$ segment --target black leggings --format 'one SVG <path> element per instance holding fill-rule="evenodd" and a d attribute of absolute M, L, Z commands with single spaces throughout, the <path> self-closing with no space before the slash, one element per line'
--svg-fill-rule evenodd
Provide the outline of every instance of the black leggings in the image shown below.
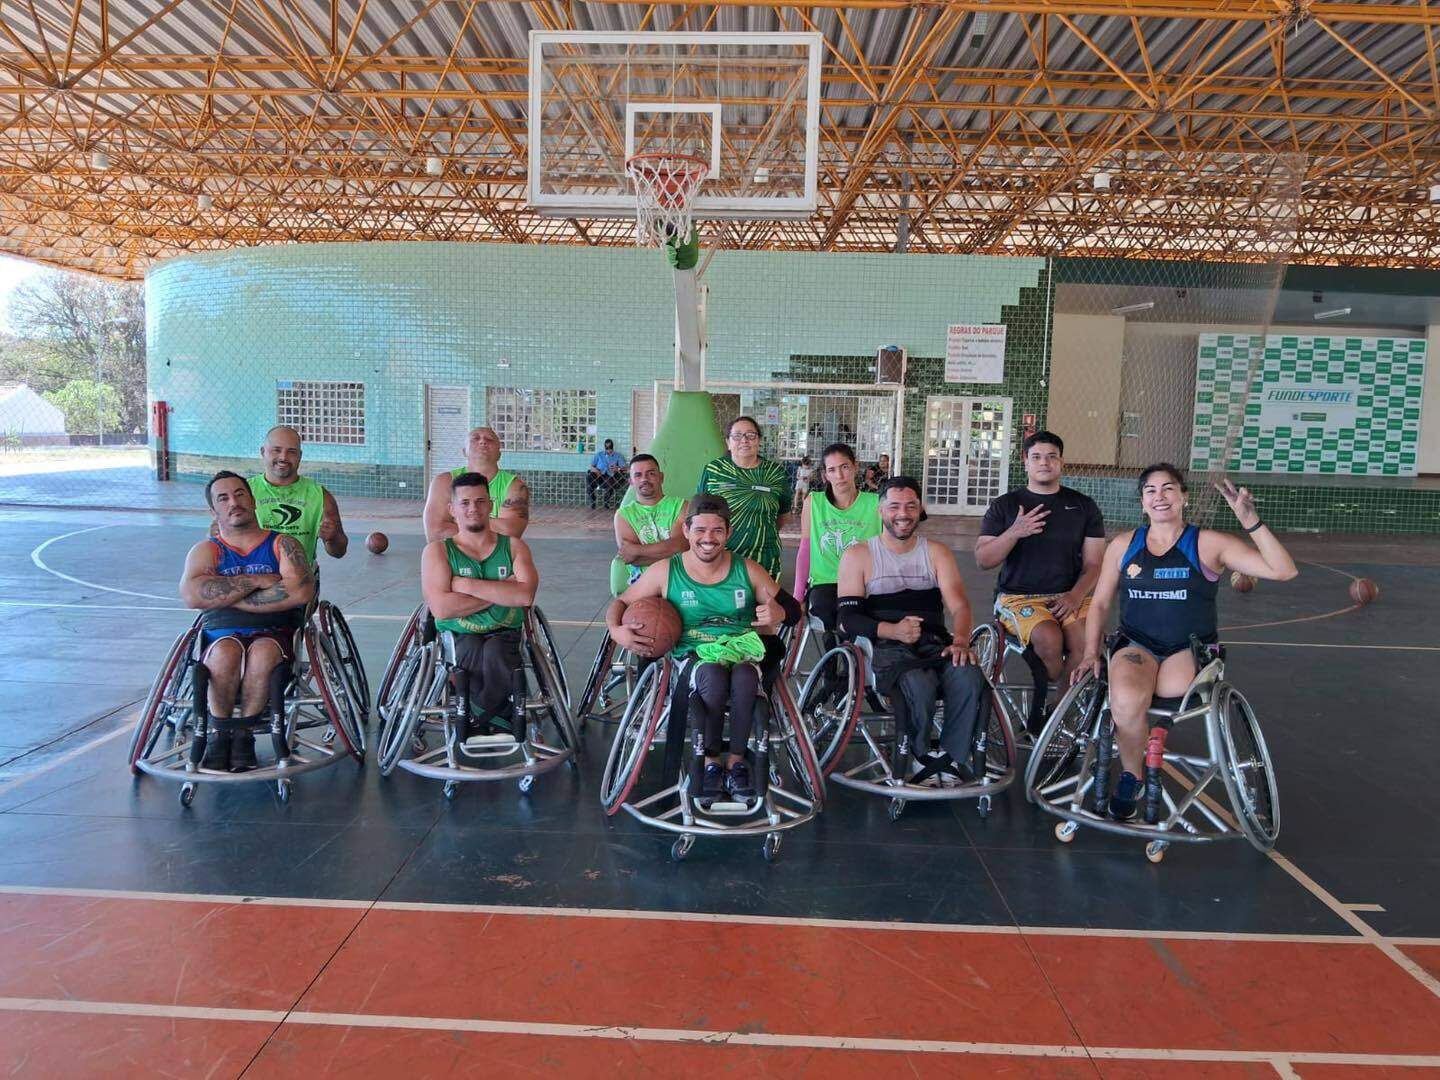
<path fill-rule="evenodd" d="M 731 716 L 730 746 L 732 754 L 743 755 L 753 726 L 756 700 L 761 688 L 761 671 L 754 662 L 744 662 L 729 668 L 717 663 L 699 663 L 691 675 L 689 703 L 703 729 L 706 757 L 717 757 L 725 750 L 724 725 L 727 705 Z"/>
<path fill-rule="evenodd" d="M 472 710 L 487 718 L 496 717 L 507 703 L 516 686 L 517 670 L 520 666 L 520 631 L 505 630 L 482 635 L 458 633 L 454 635 L 457 676 L 463 672 L 468 678 L 468 689 Z M 456 691 L 463 690 L 456 681 Z"/>

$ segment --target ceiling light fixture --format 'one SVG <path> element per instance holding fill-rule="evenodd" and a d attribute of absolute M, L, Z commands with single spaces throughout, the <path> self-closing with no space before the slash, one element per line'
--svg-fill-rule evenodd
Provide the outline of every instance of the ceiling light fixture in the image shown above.
<path fill-rule="evenodd" d="M 1093 180 L 1093 185 L 1095 190 L 1100 191 L 1110 190 L 1112 177 L 1110 173 L 1106 172 L 1095 173 Z"/>
<path fill-rule="evenodd" d="M 104 171 L 109 169 L 110 165 L 110 160 L 108 155 L 104 150 L 96 149 L 91 152 L 90 159 L 91 168 L 96 171 Z"/>
<path fill-rule="evenodd" d="M 443 175 L 444 171 L 444 162 L 442 158 L 438 156 L 430 156 L 426 158 L 425 169 L 426 174 L 432 177 L 439 177 Z"/>
<path fill-rule="evenodd" d="M 1112 315 L 1124 315 L 1146 311 L 1153 309 L 1155 306 L 1155 301 L 1149 301 L 1116 307 L 1111 309 Z"/>
<path fill-rule="evenodd" d="M 1345 307 L 1316 313 L 1312 316 L 1316 320 L 1323 320 L 1346 316 L 1350 314 L 1352 310 L 1350 307 Z"/>

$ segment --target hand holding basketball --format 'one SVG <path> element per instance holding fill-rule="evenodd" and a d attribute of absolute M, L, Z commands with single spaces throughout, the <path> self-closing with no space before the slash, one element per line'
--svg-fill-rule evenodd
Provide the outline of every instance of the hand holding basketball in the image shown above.
<path fill-rule="evenodd" d="M 612 637 L 621 647 L 648 658 L 658 658 L 673 649 L 680 640 L 682 624 L 679 612 L 666 599 L 650 595 L 628 605 L 623 615 L 621 627 L 612 633 Z"/>

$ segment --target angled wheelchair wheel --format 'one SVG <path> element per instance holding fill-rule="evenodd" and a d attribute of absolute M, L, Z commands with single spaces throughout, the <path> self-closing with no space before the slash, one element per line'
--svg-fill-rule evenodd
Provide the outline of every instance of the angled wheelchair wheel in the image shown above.
<path fill-rule="evenodd" d="M 434 643 L 415 649 L 402 660 L 391 690 L 391 707 L 382 722 L 377 749 L 381 774 L 387 777 L 404 757 L 420 728 L 423 710 L 438 693 L 445 673 L 437 664 Z"/>
<path fill-rule="evenodd" d="M 529 663 L 545 706 L 545 719 L 554 730 L 560 747 L 579 754 L 579 737 L 570 711 L 568 692 L 558 666 L 558 659 L 543 634 L 527 634 L 525 642 Z M 543 625 L 538 618 L 535 625 Z M 546 725 L 542 722 L 542 732 Z"/>
<path fill-rule="evenodd" d="M 846 644 L 830 650 L 813 667 L 801 690 L 797 704 L 797 712 L 806 727 L 822 773 L 828 777 L 839 762 L 858 722 L 864 703 L 863 659 L 854 646 Z"/>
<path fill-rule="evenodd" d="M 627 800 L 641 772 L 647 754 L 656 735 L 669 693 L 673 674 L 673 664 L 667 657 L 651 665 L 641 676 L 616 729 L 602 777 L 601 800 L 607 816 L 613 816 Z"/>
<path fill-rule="evenodd" d="M 1244 835 L 1257 850 L 1267 851 L 1273 848 L 1279 831 L 1280 819 L 1278 792 L 1268 748 L 1251 706 L 1234 686 L 1221 681 L 1214 689 L 1209 717 L 1212 734 L 1212 744 L 1218 748 L 1222 759 L 1222 776 L 1237 820 Z"/>
<path fill-rule="evenodd" d="M 316 613 L 320 620 L 322 631 L 332 645 L 335 658 L 338 662 L 342 688 L 354 705 L 362 728 L 368 725 L 371 708 L 370 686 L 355 640 L 343 612 L 328 601 L 323 601 L 318 605 Z"/>
<path fill-rule="evenodd" d="M 1026 786 L 1027 798 L 1036 790 L 1045 788 L 1061 779 L 1072 766 L 1107 699 L 1107 684 L 1088 674 L 1081 682 L 1071 687 L 1057 705 L 1035 743 L 1026 772 Z"/>
<path fill-rule="evenodd" d="M 413 610 L 394 645 L 385 669 L 375 700 L 377 710 L 383 721 L 391 704 L 392 692 L 403 661 L 421 645 L 422 628 L 427 607 L 422 603 Z"/>
<path fill-rule="evenodd" d="M 190 683 L 191 654 L 200 631 L 198 618 L 193 625 L 176 638 L 154 680 L 131 737 L 128 752 L 128 763 L 133 774 L 140 775 L 138 761 L 149 756 L 166 725 L 182 728 L 193 709 L 189 691 Z M 185 716 L 175 715 L 182 710 Z"/>
<path fill-rule="evenodd" d="M 791 694 L 788 682 L 782 678 L 777 680 L 773 696 L 771 747 L 782 747 L 789 774 L 810 801 L 819 809 L 824 801 L 824 774 L 808 729 Z"/>
<path fill-rule="evenodd" d="M 598 649 L 574 716 L 577 727 L 592 719 L 602 723 L 616 723 L 622 714 L 634 686 L 635 659 L 629 652 L 621 649 L 612 641 L 607 630 Z"/>
<path fill-rule="evenodd" d="M 1001 676 L 1004 656 L 1002 640 L 994 623 L 985 623 L 974 627 L 969 640 L 969 646 L 976 655 L 980 669 L 992 683 L 998 682 Z"/>
<path fill-rule="evenodd" d="M 342 662 L 331 639 L 322 631 L 311 625 L 304 632 L 306 654 L 310 662 L 310 674 L 330 722 L 348 753 L 358 762 L 363 762 L 365 755 L 365 739 L 360 710 L 345 688 Z"/>
<path fill-rule="evenodd" d="M 540 645 L 547 654 L 567 713 L 571 710 L 571 697 L 562 657 L 560 653 L 549 622 L 543 611 L 537 606 L 532 609 L 535 627 Z"/>

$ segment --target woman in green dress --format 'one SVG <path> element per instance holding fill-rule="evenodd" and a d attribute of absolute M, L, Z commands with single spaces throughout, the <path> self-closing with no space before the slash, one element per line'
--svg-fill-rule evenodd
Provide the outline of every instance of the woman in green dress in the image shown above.
<path fill-rule="evenodd" d="M 731 512 L 731 535 L 726 547 L 739 555 L 752 559 L 778 582 L 781 574 L 781 550 L 779 529 L 788 520 L 792 494 L 785 467 L 760 455 L 760 427 L 752 417 L 740 416 L 730 421 L 724 428 L 729 454 L 711 461 L 703 468 L 697 487 L 697 494 L 714 494 L 725 498 Z"/>

